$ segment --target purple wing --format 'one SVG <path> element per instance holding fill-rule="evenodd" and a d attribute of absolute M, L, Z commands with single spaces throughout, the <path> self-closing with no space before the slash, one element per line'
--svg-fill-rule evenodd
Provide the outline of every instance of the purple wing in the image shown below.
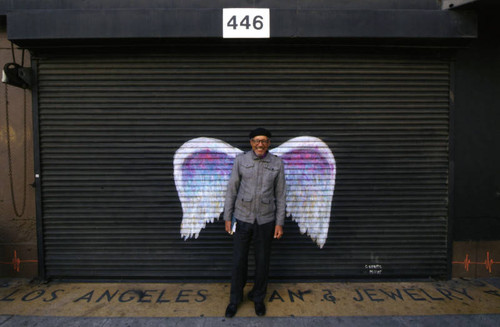
<path fill-rule="evenodd" d="M 213 222 L 223 210 L 224 200 L 226 190 L 234 159 L 242 151 L 218 139 L 200 137 L 184 143 L 176 152 L 174 158 L 174 177 L 177 191 L 182 205 L 183 215 L 180 233 L 185 240 L 193 237 L 197 238 L 201 230 L 205 227 L 207 222 Z"/>
<path fill-rule="evenodd" d="M 287 188 L 286 202 L 287 206 L 287 214 L 291 215 L 293 220 L 297 222 L 302 234 L 306 233 L 321 248 L 325 245 L 328 233 L 335 182 L 336 169 L 334 156 L 328 146 L 318 138 L 307 136 L 292 139 L 272 150 L 272 153 L 281 157 L 284 163 Z"/>

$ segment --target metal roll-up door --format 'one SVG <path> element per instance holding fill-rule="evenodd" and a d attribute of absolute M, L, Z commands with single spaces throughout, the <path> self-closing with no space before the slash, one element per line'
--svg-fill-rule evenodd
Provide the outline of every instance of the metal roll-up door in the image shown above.
<path fill-rule="evenodd" d="M 47 53 L 37 58 L 42 213 L 44 264 L 47 277 L 88 278 L 222 279 L 230 277 L 231 237 L 223 233 L 223 222 L 217 219 L 201 230 L 198 237 L 183 238 L 180 231 L 183 211 L 174 179 L 174 154 L 188 141 L 202 137 L 220 140 L 235 148 L 245 151 L 249 149 L 247 133 L 256 126 L 264 126 L 273 131 L 272 149 L 299 136 L 312 136 L 325 143 L 335 158 L 336 177 L 326 240 L 321 247 L 306 234 L 301 234 L 298 223 L 287 218 L 284 239 L 274 243 L 271 271 L 271 277 L 297 279 L 380 277 L 441 277 L 447 275 L 449 97 L 450 91 L 450 60 L 429 57 L 387 54 L 341 54 L 326 48 L 265 48 L 250 52 L 246 49 L 216 47 L 211 49 L 179 50 L 150 54 L 137 53 L 63 54 Z"/>

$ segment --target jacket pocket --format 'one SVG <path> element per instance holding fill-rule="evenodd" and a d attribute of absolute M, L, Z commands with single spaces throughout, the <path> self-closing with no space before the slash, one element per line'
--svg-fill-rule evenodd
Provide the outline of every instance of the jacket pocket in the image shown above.
<path fill-rule="evenodd" d="M 252 201 L 253 200 L 252 196 L 245 195 L 237 198 L 235 205 L 235 212 L 234 214 L 236 218 L 241 217 L 247 217 L 249 216 L 251 211 Z"/>
<path fill-rule="evenodd" d="M 264 167 L 264 171 L 265 179 L 268 180 L 274 180 L 274 179 L 278 174 L 280 169 L 278 168 L 280 167 L 270 166 L 266 166 Z"/>
<path fill-rule="evenodd" d="M 240 167 L 240 173 L 243 177 L 248 178 L 252 178 L 254 173 L 253 174 L 254 168 L 253 170 L 254 164 L 252 163 L 242 163 Z"/>
<path fill-rule="evenodd" d="M 273 216 L 275 211 L 275 202 L 274 198 L 270 197 L 262 197 L 261 200 L 260 208 L 259 212 L 262 217 L 266 218 L 269 216 Z"/>

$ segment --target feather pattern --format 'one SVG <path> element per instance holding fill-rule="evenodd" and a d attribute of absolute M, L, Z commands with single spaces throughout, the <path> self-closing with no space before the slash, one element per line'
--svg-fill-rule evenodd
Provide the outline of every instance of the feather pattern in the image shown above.
<path fill-rule="evenodd" d="M 286 203 L 287 207 L 287 213 L 298 225 L 302 234 L 306 233 L 321 249 L 326 242 L 329 226 L 336 171 L 334 156 L 329 148 L 324 142 L 317 138 L 309 136 L 302 136 L 290 140 L 270 151 L 281 157 L 284 162 L 287 191 Z"/>
<path fill-rule="evenodd" d="M 335 181 L 336 169 L 334 156 L 328 146 L 318 138 L 310 136 L 302 136 L 291 139 L 270 152 L 282 158 L 285 168 L 285 175 L 287 186 L 287 213 L 298 225 L 302 234 L 306 233 L 321 249 L 327 240 Z M 197 238 L 207 222 L 213 222 L 223 210 L 224 199 L 234 159 L 242 151 L 220 140 L 212 138 L 200 137 L 191 140 L 183 144 L 176 152 L 174 158 L 174 179 L 183 210 L 183 215 L 180 234 L 186 240 L 193 237 Z"/>
<path fill-rule="evenodd" d="M 193 237 L 198 238 L 200 232 L 208 222 L 213 222 L 223 210 L 224 199 L 231 170 L 234 159 L 242 151 L 218 139 L 199 137 L 191 140 L 183 144 L 176 152 L 174 156 L 174 179 L 182 207 L 183 215 L 180 233 L 185 240 Z"/>

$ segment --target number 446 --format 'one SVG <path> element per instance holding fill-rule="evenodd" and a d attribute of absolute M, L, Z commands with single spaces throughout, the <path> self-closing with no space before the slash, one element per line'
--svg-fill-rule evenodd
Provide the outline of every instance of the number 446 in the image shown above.
<path fill-rule="evenodd" d="M 255 30 L 260 30 L 264 27 L 263 21 L 263 17 L 258 15 L 253 18 L 252 23 L 250 23 L 250 16 L 248 15 L 244 16 L 244 18 L 239 22 L 238 26 L 236 15 L 235 15 L 230 18 L 230 19 L 227 24 L 228 27 L 232 27 L 234 31 L 235 30 L 240 26 L 241 26 L 245 27 L 248 31 L 252 26 Z"/>

